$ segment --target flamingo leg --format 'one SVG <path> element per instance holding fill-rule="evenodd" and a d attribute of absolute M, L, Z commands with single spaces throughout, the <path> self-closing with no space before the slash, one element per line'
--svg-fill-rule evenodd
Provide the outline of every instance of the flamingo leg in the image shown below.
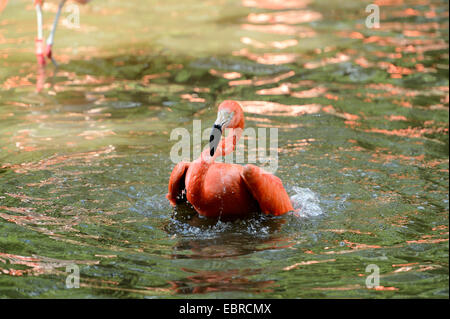
<path fill-rule="evenodd" d="M 245 182 L 249 190 L 258 202 L 263 213 L 278 216 L 293 210 L 292 204 L 288 195 L 284 188 L 280 179 L 272 174 L 268 173 L 254 165 L 248 164 L 244 168 L 241 174 L 241 177 Z"/>
<path fill-rule="evenodd" d="M 35 52 L 38 62 L 41 66 L 45 65 L 45 61 L 43 45 L 43 38 L 42 7 L 42 3 L 40 2 L 36 2 L 35 9 L 36 9 L 37 25 L 37 37 L 35 41 Z"/>
<path fill-rule="evenodd" d="M 63 8 L 66 1 L 67 0 L 61 0 L 59 4 L 57 12 L 54 19 L 52 28 L 49 36 L 48 36 L 46 44 L 47 44 L 46 49 L 46 55 L 52 62 L 55 66 L 56 68 L 58 65 L 52 55 L 52 47 L 54 42 L 54 38 L 56 30 L 58 24 L 62 9 Z"/>

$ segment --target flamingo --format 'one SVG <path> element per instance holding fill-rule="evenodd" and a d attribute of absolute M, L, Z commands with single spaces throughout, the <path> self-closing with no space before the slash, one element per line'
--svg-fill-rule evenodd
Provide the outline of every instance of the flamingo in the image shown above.
<path fill-rule="evenodd" d="M 250 163 L 244 166 L 236 164 L 222 163 L 215 163 L 216 156 L 225 156 L 233 152 L 244 128 L 244 113 L 240 104 L 232 100 L 226 100 L 219 105 L 217 118 L 213 126 L 210 138 L 210 147 L 205 149 L 201 154 L 199 158 L 192 162 L 180 162 L 174 168 L 171 174 L 166 197 L 174 207 L 185 197 L 188 201 L 201 216 L 216 218 L 230 218 L 246 216 L 256 212 L 278 216 L 293 210 L 291 201 L 279 178 Z M 230 130 L 230 134 L 222 140 L 222 133 L 226 130 Z"/>
<path fill-rule="evenodd" d="M 46 63 L 46 57 L 50 59 L 55 66 L 58 66 L 52 55 L 52 48 L 54 41 L 54 37 L 56 29 L 62 9 L 67 1 L 68 0 L 61 0 L 58 7 L 50 34 L 47 39 L 45 45 L 43 41 L 43 36 L 42 7 L 45 0 L 34 0 L 37 18 L 37 37 L 35 41 L 36 45 L 36 51 L 35 51 L 39 65 L 44 67 Z M 73 0 L 76 2 L 81 4 L 85 4 L 91 0 Z"/>

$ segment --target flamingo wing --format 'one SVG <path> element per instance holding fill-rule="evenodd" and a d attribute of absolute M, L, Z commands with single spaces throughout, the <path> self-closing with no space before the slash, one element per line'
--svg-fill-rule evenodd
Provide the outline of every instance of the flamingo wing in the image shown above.
<path fill-rule="evenodd" d="M 170 202 L 174 206 L 176 206 L 177 202 L 181 199 L 183 191 L 185 188 L 185 178 L 187 170 L 190 164 L 189 162 L 181 162 L 176 165 L 172 171 L 169 182 L 168 189 L 168 193 L 166 197 Z"/>
<path fill-rule="evenodd" d="M 241 173 L 242 178 L 245 182 L 253 196 L 258 202 L 263 213 L 267 214 L 271 214 L 276 216 L 284 214 L 293 209 L 290 199 L 279 178 L 261 169 L 254 165 L 250 164 L 246 165 Z"/>

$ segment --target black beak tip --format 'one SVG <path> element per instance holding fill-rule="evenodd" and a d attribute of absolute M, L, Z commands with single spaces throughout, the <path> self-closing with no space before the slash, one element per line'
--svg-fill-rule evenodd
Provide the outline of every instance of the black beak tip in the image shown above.
<path fill-rule="evenodd" d="M 210 137 L 210 156 L 212 157 L 214 154 L 217 147 L 219 143 L 222 132 L 222 126 L 220 125 L 214 124 Z"/>

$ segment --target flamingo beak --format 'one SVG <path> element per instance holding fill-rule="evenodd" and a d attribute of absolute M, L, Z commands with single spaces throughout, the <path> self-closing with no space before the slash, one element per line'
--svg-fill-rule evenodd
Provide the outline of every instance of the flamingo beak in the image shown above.
<path fill-rule="evenodd" d="M 214 124 L 211 132 L 210 139 L 210 144 L 209 142 L 210 148 L 210 156 L 212 157 L 217 149 L 219 143 L 221 138 L 222 132 L 222 125 L 216 124 Z"/>

